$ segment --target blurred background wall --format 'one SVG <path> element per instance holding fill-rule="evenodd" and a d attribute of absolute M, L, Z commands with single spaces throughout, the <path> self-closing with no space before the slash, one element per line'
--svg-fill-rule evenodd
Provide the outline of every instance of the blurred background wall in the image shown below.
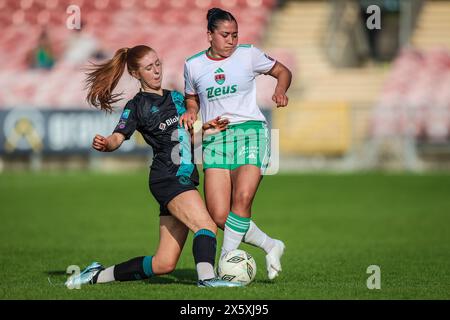
<path fill-rule="evenodd" d="M 239 43 L 253 43 L 293 70 L 293 81 L 288 94 L 290 101 L 288 108 L 276 109 L 271 100 L 276 80 L 265 76 L 258 77 L 258 101 L 272 128 L 279 129 L 280 170 L 340 170 L 392 169 L 417 171 L 450 168 L 450 1 L 402 0 L 333 0 L 328 1 L 220 0 L 0 0 L 0 169 L 4 171 L 19 169 L 87 168 L 108 170 L 127 167 L 147 167 L 152 152 L 137 133 L 115 154 L 99 154 L 89 147 L 95 133 L 109 135 L 116 124 L 122 107 L 138 90 L 138 83 L 125 73 L 117 89 L 125 99 L 116 105 L 117 111 L 108 116 L 88 106 L 85 100 L 83 69 L 89 61 L 98 62 L 111 57 L 117 49 L 142 44 L 151 45 L 162 58 L 164 69 L 163 87 L 183 91 L 183 63 L 186 58 L 208 47 L 206 35 L 206 11 L 213 6 L 221 7 L 233 13 L 239 24 Z M 79 18 L 80 29 L 70 27 Z"/>

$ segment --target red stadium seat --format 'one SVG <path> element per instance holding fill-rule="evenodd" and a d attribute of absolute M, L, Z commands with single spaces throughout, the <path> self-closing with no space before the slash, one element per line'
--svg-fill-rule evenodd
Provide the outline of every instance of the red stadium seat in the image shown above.
<path fill-rule="evenodd" d="M 205 10 L 211 8 L 212 6 L 212 0 L 191 0 L 192 3 L 193 1 L 193 6 L 194 6 L 201 10 Z"/>
<path fill-rule="evenodd" d="M 206 32 L 206 10 L 212 7 L 221 7 L 233 13 L 239 22 L 240 32 L 240 43 L 252 43 L 258 46 L 275 1 L 269 0 L 123 0 L 0 0 L 0 25 L 4 33 L 0 38 L 0 45 L 8 50 L 0 51 L 0 66 L 2 70 L 0 77 L 0 83 L 9 83 L 4 89 L 9 91 L 7 97 L 1 96 L 2 107 L 7 107 L 23 103 L 42 107 L 57 106 L 61 108 L 78 106 L 85 106 L 83 88 L 83 75 L 77 67 L 67 65 L 61 62 L 71 35 L 76 31 L 67 29 L 66 24 L 68 15 L 66 11 L 69 5 L 76 5 L 80 7 L 83 26 L 82 32 L 86 32 L 97 37 L 101 49 L 110 56 L 120 47 L 142 44 L 150 45 L 158 51 L 163 60 L 165 71 L 165 81 L 174 87 L 183 88 L 182 68 L 186 58 L 208 47 Z M 49 71 L 27 70 L 26 55 L 35 45 L 43 26 L 47 27 L 52 47 L 57 58 L 54 68 Z M 20 71 L 20 75 L 11 81 L 5 81 L 9 71 Z M 45 84 L 45 92 L 40 92 L 38 85 Z M 49 92 L 63 92 L 69 93 L 62 95 L 53 95 Z M 442 66 L 442 62 L 434 61 L 438 66 Z M 441 61 L 438 54 L 435 59 Z M 72 79 L 67 85 L 67 79 Z"/>
<path fill-rule="evenodd" d="M 373 134 L 386 136 L 406 133 L 413 128 L 413 133 L 418 137 L 425 136 L 434 141 L 440 141 L 449 137 L 450 125 L 450 96 L 448 88 L 450 87 L 450 52 L 446 50 L 436 49 L 429 52 L 420 52 L 412 49 L 408 49 L 401 52 L 393 65 L 393 69 L 387 79 L 378 103 L 374 110 L 373 125 Z"/>

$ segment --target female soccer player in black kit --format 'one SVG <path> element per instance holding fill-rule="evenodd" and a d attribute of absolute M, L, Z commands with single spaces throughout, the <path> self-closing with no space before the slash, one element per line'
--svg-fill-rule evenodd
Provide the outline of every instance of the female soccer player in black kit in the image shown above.
<path fill-rule="evenodd" d="M 162 73 L 162 65 L 155 51 L 148 46 L 140 45 L 131 48 L 123 48 L 118 50 L 112 59 L 102 64 L 96 65 L 87 73 L 88 101 L 91 105 L 106 111 L 112 111 L 111 105 L 121 99 L 113 91 L 127 66 L 129 74 L 141 82 L 141 90 L 125 106 L 114 132 L 108 138 L 96 134 L 92 144 L 93 148 L 102 152 L 110 152 L 115 150 L 137 130 L 142 134 L 145 140 L 153 149 L 154 155 L 149 178 L 149 186 L 151 192 L 160 205 L 160 243 L 154 256 L 141 256 L 105 269 L 101 264 L 94 262 L 79 274 L 71 276 L 65 284 L 69 287 L 74 287 L 79 285 L 143 279 L 172 272 L 177 264 L 189 230 L 194 232 L 193 253 L 197 271 L 199 287 L 223 287 L 240 286 L 238 284 L 220 280 L 215 276 L 214 267 L 216 248 L 216 237 L 217 227 L 211 218 L 201 197 L 196 188 L 199 179 L 197 170 L 192 160 L 193 156 L 189 132 L 179 125 L 179 118 L 186 110 L 182 93 L 161 89 Z M 219 130 L 225 127 L 225 122 L 217 126 Z M 180 155 L 180 159 L 172 159 L 173 154 Z"/>

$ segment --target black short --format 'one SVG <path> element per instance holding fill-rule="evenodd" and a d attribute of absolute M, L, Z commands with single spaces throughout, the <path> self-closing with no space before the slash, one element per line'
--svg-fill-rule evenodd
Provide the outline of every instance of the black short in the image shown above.
<path fill-rule="evenodd" d="M 199 184 L 193 181 L 189 177 L 183 176 L 175 176 L 173 177 L 169 177 L 156 181 L 149 181 L 149 187 L 151 192 L 160 205 L 160 216 L 166 216 L 171 214 L 167 208 L 167 204 L 175 197 L 180 194 L 186 191 L 193 190 L 197 190 L 196 186 Z"/>

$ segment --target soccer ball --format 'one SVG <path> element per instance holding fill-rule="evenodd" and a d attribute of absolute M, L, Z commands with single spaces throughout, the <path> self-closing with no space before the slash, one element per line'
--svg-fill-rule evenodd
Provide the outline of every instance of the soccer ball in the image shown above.
<path fill-rule="evenodd" d="M 237 249 L 229 252 L 220 259 L 218 266 L 218 274 L 221 279 L 226 281 L 242 283 L 242 284 L 246 285 L 253 281 L 255 277 L 257 269 L 255 260 L 250 254 L 242 250 Z"/>

